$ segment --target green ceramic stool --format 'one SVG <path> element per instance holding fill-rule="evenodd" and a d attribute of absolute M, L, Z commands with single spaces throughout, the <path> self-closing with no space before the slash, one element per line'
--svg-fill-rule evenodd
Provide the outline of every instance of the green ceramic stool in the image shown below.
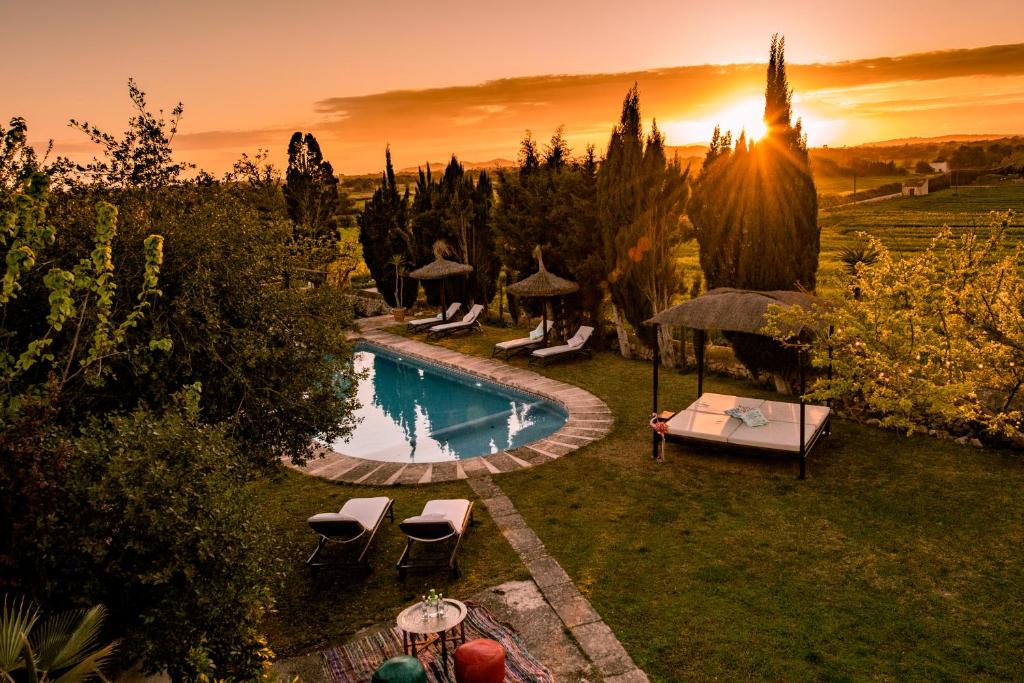
<path fill-rule="evenodd" d="M 372 683 L 427 683 L 426 671 L 420 661 L 416 657 L 402 655 L 394 657 L 386 661 L 377 669 L 372 678 Z"/>

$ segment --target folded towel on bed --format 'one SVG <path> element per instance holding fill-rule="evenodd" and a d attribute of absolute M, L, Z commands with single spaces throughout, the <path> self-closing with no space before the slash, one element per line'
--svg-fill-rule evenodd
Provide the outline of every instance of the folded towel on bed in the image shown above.
<path fill-rule="evenodd" d="M 725 410 L 724 413 L 732 417 L 737 418 L 742 420 L 747 427 L 759 427 L 767 425 L 769 422 L 760 410 L 756 408 L 747 409 L 742 407 L 738 407 Z"/>

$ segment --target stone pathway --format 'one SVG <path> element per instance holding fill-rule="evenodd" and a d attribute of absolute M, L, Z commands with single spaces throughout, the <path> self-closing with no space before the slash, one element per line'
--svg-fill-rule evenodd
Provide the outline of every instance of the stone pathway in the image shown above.
<path fill-rule="evenodd" d="M 511 500 L 487 474 L 468 478 L 469 485 L 481 499 L 504 536 L 523 561 L 545 598 L 577 642 L 584 653 L 607 683 L 637 683 L 649 681 L 646 674 L 636 666 L 615 635 L 576 587 L 564 569 L 549 555 L 541 541 L 516 510 Z"/>
<path fill-rule="evenodd" d="M 416 358 L 531 393 L 558 403 L 568 412 L 568 420 L 561 428 L 545 438 L 508 451 L 456 461 L 432 463 L 404 463 L 373 461 L 349 456 L 327 448 L 321 449 L 322 457 L 313 458 L 298 470 L 306 474 L 333 481 L 376 486 L 411 485 L 458 480 L 480 475 L 498 474 L 546 463 L 570 453 L 606 435 L 614 424 L 611 411 L 600 398 L 581 388 L 499 360 L 467 355 L 453 350 L 381 331 L 381 327 L 395 325 L 391 315 L 359 320 L 360 336 L 368 341 Z"/>

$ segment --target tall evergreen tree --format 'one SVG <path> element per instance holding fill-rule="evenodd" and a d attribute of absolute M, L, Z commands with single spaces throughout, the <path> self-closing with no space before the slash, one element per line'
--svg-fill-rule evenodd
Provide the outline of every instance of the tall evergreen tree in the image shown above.
<path fill-rule="evenodd" d="M 404 284 L 403 302 L 395 301 L 395 273 L 391 263 L 392 255 L 399 254 L 408 261 L 416 247 L 409 225 L 409 190 L 400 193 L 396 180 L 389 147 L 386 152 L 386 166 L 381 179 L 381 183 L 367 202 L 357 220 L 359 227 L 359 237 L 367 267 L 378 286 L 378 290 L 390 306 L 411 306 L 415 301 L 417 293 L 417 281 L 408 278 Z"/>
<path fill-rule="evenodd" d="M 760 290 L 815 289 L 820 247 L 820 229 L 817 222 L 817 193 L 808 162 L 806 140 L 799 120 L 792 124 L 791 93 L 786 73 L 783 39 L 775 35 L 772 40 L 766 78 L 765 112 L 766 136 L 750 144 L 742 135 L 731 152 L 718 136 L 718 148 L 706 161 L 688 210 L 699 244 L 700 262 L 709 288 L 726 287 Z M 761 337 L 750 339 L 737 335 L 732 338 L 737 355 L 752 371 L 776 371 L 792 361 Z"/>
<path fill-rule="evenodd" d="M 678 264 L 679 247 L 687 236 L 682 220 L 689 193 L 688 176 L 676 160 L 669 162 L 666 157 L 663 138 L 655 123 L 645 140 L 641 122 L 638 88 L 635 84 L 625 97 L 619 123 L 612 132 L 607 154 L 597 177 L 597 199 L 599 232 L 604 248 L 606 266 L 610 267 L 608 285 L 621 352 L 628 358 L 632 355 L 626 328 L 627 321 L 641 339 L 653 346 L 654 341 L 643 321 L 670 305 L 672 299 L 685 288 Z M 665 344 L 662 349 L 666 362 L 674 362 L 671 345 Z"/>
<path fill-rule="evenodd" d="M 499 172 L 496 194 L 498 200 L 494 210 L 495 243 L 500 260 L 509 272 L 510 283 L 530 273 L 536 267 L 533 252 L 537 245 L 542 246 L 546 265 L 551 271 L 575 281 L 580 285 L 580 293 L 564 298 L 564 319 L 576 324 L 585 321 L 595 325 L 599 322 L 605 276 L 602 252 L 595 239 L 595 208 L 597 164 L 592 147 L 581 159 L 575 159 L 559 128 L 552 137 L 542 159 L 530 134 L 522 142 L 518 173 Z M 519 302 L 512 298 L 509 311 L 517 317 Z M 524 301 L 531 309 L 537 306 L 536 302 Z"/>
<path fill-rule="evenodd" d="M 337 178 L 330 163 L 324 159 L 319 144 L 313 134 L 296 131 L 289 142 L 288 151 L 288 163 L 283 188 L 288 214 L 295 224 L 296 235 L 318 241 L 336 239 L 341 204 Z"/>

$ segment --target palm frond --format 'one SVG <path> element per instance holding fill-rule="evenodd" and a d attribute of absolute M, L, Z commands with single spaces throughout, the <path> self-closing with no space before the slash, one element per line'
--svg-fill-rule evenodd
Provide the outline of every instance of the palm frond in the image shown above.
<path fill-rule="evenodd" d="M 0 614 L 0 672 L 8 673 L 24 667 L 24 640 L 35 624 L 39 616 L 37 608 L 30 603 L 26 603 L 23 599 L 18 601 L 10 600 L 5 597 L 2 610 Z"/>
<path fill-rule="evenodd" d="M 53 671 L 62 669 L 73 665 L 85 656 L 88 651 L 96 645 L 106 614 L 106 609 L 100 604 L 84 612 L 77 611 L 55 617 L 55 621 L 63 627 L 63 631 L 53 631 L 58 637 L 63 636 L 63 646 L 56 650 L 51 661 L 46 662 L 48 670 Z M 75 619 L 79 619 L 77 625 L 72 625 Z"/>

